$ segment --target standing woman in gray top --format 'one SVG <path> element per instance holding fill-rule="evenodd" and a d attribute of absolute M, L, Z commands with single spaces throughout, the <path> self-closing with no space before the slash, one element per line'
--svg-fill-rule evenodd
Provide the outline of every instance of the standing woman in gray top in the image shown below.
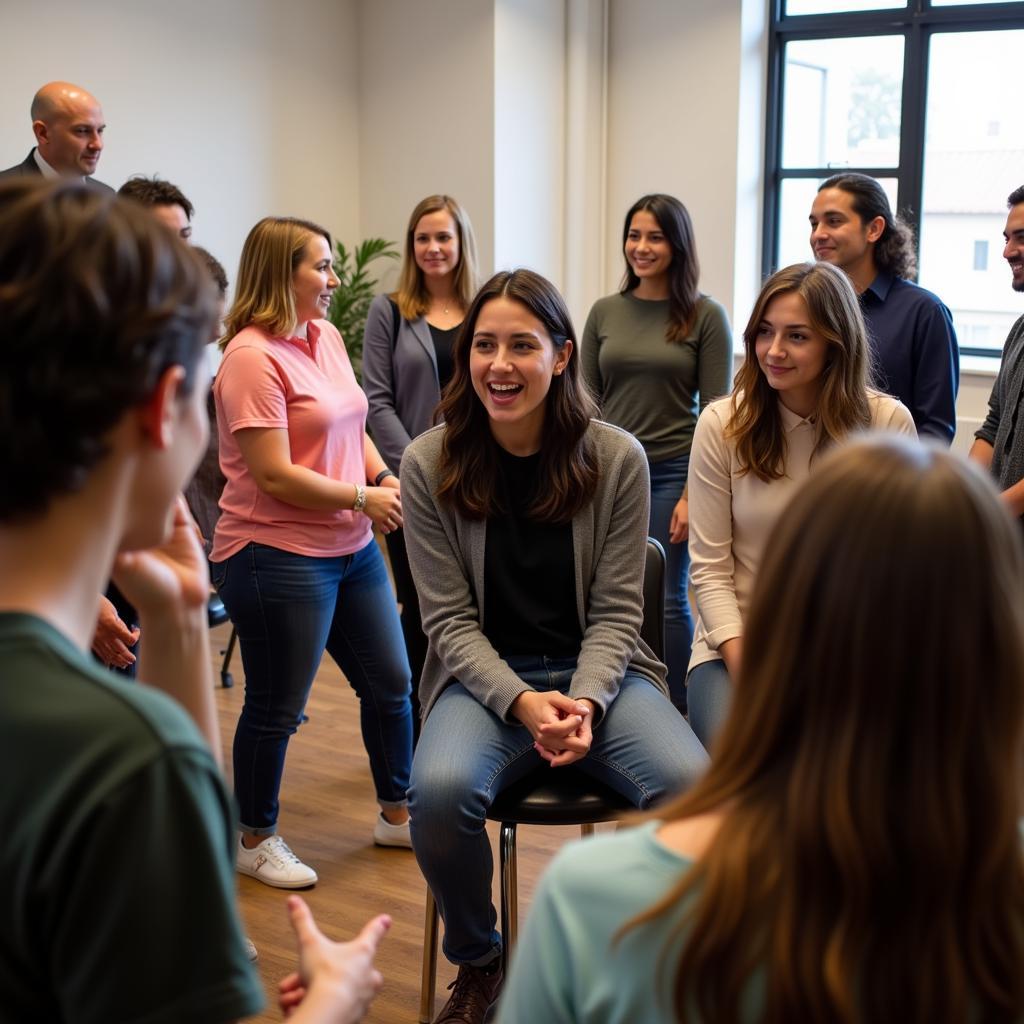
<path fill-rule="evenodd" d="M 690 654 L 693 625 L 687 596 L 688 552 L 688 509 L 686 487 L 690 447 L 699 410 L 729 391 L 733 340 L 724 307 L 698 290 L 699 269 L 692 222 L 684 205 L 671 195 L 653 194 L 639 199 L 626 214 L 622 241 L 626 267 L 621 291 L 597 301 L 588 316 L 583 337 L 582 362 L 585 378 L 601 404 L 603 418 L 633 433 L 644 447 L 649 463 L 651 485 L 650 532 L 666 549 L 666 657 L 671 698 L 680 712 L 686 709 L 685 676 Z"/>
<path fill-rule="evenodd" d="M 476 289 L 478 277 L 474 234 L 467 214 L 451 196 L 433 195 L 420 201 L 411 213 L 407 229 L 401 277 L 395 294 L 377 296 L 370 308 L 364 333 L 363 386 L 369 402 L 368 427 L 388 467 L 396 475 L 408 442 L 432 425 L 441 392 L 451 376 L 453 343 Z M 409 568 L 402 528 L 385 535 L 398 599 L 402 606 L 401 623 L 413 680 L 412 695 L 414 731 L 418 737 L 419 721 L 418 685 L 427 651 L 416 591 Z"/>

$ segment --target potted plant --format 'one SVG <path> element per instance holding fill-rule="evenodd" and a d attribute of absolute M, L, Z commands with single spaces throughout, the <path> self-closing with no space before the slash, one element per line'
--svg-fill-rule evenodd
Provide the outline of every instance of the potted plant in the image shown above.
<path fill-rule="evenodd" d="M 380 258 L 397 259 L 400 254 L 394 247 L 395 243 L 379 238 L 370 238 L 363 241 L 350 252 L 341 240 L 337 242 L 333 269 L 340 283 L 334 292 L 327 318 L 342 334 L 357 380 L 361 382 L 361 363 L 364 329 L 369 307 L 375 295 L 378 278 L 369 274 L 368 267 Z"/>

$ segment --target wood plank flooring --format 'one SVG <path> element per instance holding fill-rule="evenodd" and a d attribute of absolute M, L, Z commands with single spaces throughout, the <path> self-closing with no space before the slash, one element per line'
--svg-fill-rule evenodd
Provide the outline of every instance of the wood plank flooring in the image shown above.
<path fill-rule="evenodd" d="M 319 884 L 304 894 L 325 933 L 336 939 L 350 938 L 371 915 L 386 911 L 395 921 L 376 961 L 386 981 L 366 1020 L 378 1024 L 415 1021 L 418 1015 L 425 886 L 411 851 L 378 848 L 372 844 L 372 829 L 377 811 L 368 765 L 359 730 L 358 702 L 333 661 L 325 655 L 307 709 L 311 720 L 301 727 L 290 743 L 281 797 L 280 832 L 297 854 L 318 872 Z M 276 1002 L 277 980 L 295 968 L 295 950 L 284 907 L 286 893 L 239 875 L 239 901 L 245 926 L 260 952 L 258 964 L 268 998 L 267 1010 L 253 1021 L 281 1021 Z M 547 862 L 562 843 L 579 835 L 578 828 L 519 828 L 520 922 L 524 920 L 536 881 Z M 231 743 L 243 693 L 244 676 L 237 650 L 232 665 L 236 683 L 233 689 L 217 689 L 217 700 L 229 779 Z M 435 1013 L 443 1002 L 455 969 L 440 956 Z M 224 626 L 212 632 L 213 655 L 219 672 L 219 651 L 225 646 L 230 626 Z M 492 849 L 497 863 L 496 826 L 492 825 Z"/>

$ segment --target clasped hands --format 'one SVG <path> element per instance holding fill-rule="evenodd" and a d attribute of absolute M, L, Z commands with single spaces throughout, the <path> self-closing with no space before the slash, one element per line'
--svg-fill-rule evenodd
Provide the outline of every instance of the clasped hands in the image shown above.
<path fill-rule="evenodd" d="M 511 712 L 528 730 L 534 738 L 534 747 L 540 756 L 554 767 L 567 765 L 584 758 L 591 748 L 594 704 L 588 699 L 573 699 L 558 691 L 528 691 L 521 693 L 511 705 Z"/>

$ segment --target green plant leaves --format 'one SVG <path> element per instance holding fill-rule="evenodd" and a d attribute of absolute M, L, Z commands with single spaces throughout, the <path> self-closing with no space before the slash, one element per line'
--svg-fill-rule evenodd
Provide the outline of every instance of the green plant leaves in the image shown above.
<path fill-rule="evenodd" d="M 380 238 L 367 238 L 350 251 L 341 240 L 337 242 L 333 269 L 340 282 L 334 293 L 326 318 L 341 331 L 357 380 L 361 381 L 361 362 L 365 324 L 370 305 L 376 293 L 377 277 L 371 275 L 368 269 L 372 263 L 382 258 L 397 259 L 400 255 L 393 242 Z"/>

